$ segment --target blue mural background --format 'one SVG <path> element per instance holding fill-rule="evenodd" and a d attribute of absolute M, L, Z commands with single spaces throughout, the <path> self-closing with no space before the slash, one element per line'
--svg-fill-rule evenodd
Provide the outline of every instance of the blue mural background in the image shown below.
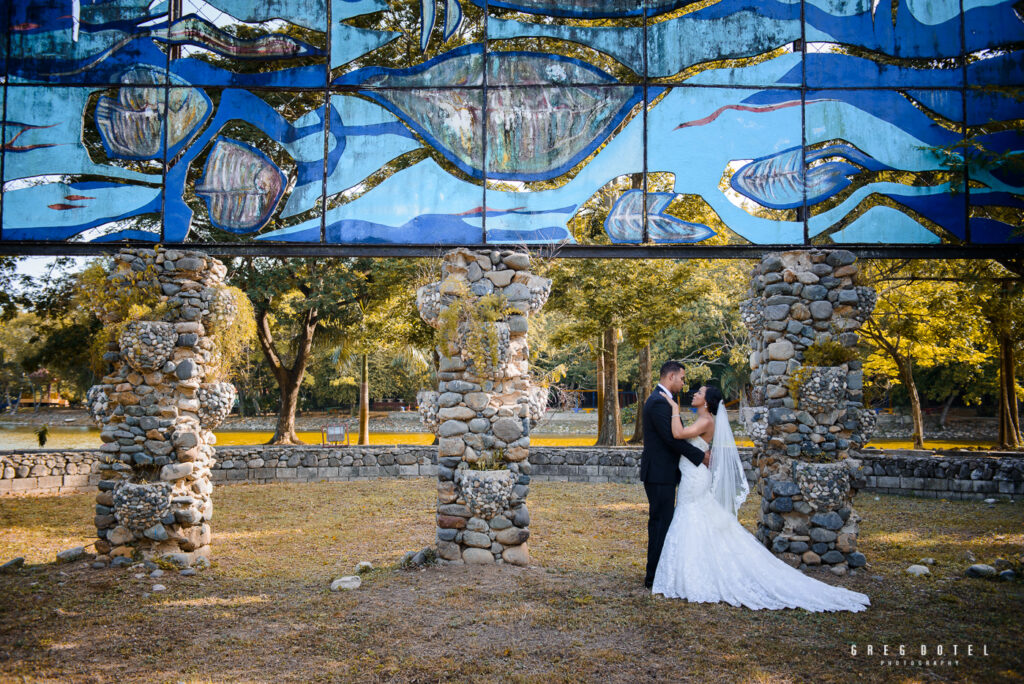
<path fill-rule="evenodd" d="M 956 153 L 966 141 L 992 156 L 1022 154 L 1024 117 L 1024 11 L 1016 0 L 715 0 L 584 0 L 572 3 L 544 0 L 5 0 L 0 13 L 3 135 L 0 241 L 108 242 L 129 239 L 165 243 L 504 244 L 576 242 L 626 244 L 995 244 L 1024 242 L 1024 177 L 1018 164 L 964 164 Z"/>

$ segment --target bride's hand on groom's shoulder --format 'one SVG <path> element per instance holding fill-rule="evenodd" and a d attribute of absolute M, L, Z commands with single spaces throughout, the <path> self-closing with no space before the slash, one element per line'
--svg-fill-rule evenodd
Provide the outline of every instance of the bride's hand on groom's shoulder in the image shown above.
<path fill-rule="evenodd" d="M 678 405 L 673 398 L 672 395 L 662 390 L 661 395 L 666 398 L 667 402 L 669 403 L 672 408 L 674 412 L 678 412 Z"/>

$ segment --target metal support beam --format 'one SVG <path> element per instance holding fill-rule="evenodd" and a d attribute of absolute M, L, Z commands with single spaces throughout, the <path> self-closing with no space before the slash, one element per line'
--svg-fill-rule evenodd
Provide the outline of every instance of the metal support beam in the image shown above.
<path fill-rule="evenodd" d="M 796 244 L 703 246 L 699 245 L 586 245 L 573 244 L 553 245 L 390 245 L 280 244 L 249 242 L 245 243 L 191 243 L 163 245 L 167 248 L 199 250 L 220 257 L 383 257 L 400 258 L 438 257 L 447 251 L 459 247 L 474 249 L 525 249 L 542 258 L 717 259 L 755 259 L 771 252 L 822 248 L 847 249 L 862 258 L 903 259 L 988 259 L 1024 258 L 1024 244 L 980 245 L 893 245 L 863 244 L 839 245 L 806 245 Z M 134 242 L 97 243 L 4 241 L 0 243 L 0 255 L 33 256 L 92 256 L 109 254 L 126 247 L 135 248 L 153 247 L 153 243 Z"/>

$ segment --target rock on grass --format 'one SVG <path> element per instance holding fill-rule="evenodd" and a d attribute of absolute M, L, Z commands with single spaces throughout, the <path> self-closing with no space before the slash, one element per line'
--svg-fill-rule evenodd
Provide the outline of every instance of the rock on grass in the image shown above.
<path fill-rule="evenodd" d="M 996 570 L 993 566 L 985 564 L 975 564 L 966 569 L 966 576 L 980 578 L 996 576 Z"/>
<path fill-rule="evenodd" d="M 357 589 L 361 586 L 361 578 L 356 575 L 351 576 L 346 576 L 335 579 L 330 586 L 330 590 L 333 591 L 352 590 Z"/>
<path fill-rule="evenodd" d="M 0 566 L 0 572 L 8 572 L 13 571 L 20 568 L 24 565 L 25 559 L 24 557 L 17 557 Z"/>
<path fill-rule="evenodd" d="M 72 562 L 81 559 L 85 552 L 84 546 L 79 546 L 61 551 L 56 554 L 56 560 L 61 563 Z"/>

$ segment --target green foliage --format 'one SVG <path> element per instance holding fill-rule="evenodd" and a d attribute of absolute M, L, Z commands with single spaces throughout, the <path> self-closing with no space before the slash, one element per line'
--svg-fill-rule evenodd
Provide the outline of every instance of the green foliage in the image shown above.
<path fill-rule="evenodd" d="M 859 355 L 855 348 L 847 347 L 837 340 L 833 339 L 817 340 L 803 352 L 803 366 L 839 366 L 857 359 Z"/>
<path fill-rule="evenodd" d="M 251 302 L 244 292 L 239 287 L 223 285 L 222 289 L 229 296 L 236 314 L 227 326 L 211 325 L 208 330 L 216 344 L 215 352 L 218 362 L 215 366 L 217 376 L 207 379 L 214 381 L 227 380 L 244 363 L 249 352 L 256 343 L 257 333 L 254 309 Z"/>
<path fill-rule="evenodd" d="M 506 453 L 504 448 L 496 448 L 492 450 L 485 450 L 481 452 L 477 460 L 468 464 L 468 469 L 476 471 L 480 471 L 503 470 L 507 469 L 506 458 Z"/>
<path fill-rule="evenodd" d="M 692 387 L 697 387 L 701 386 L 711 379 L 713 375 L 711 368 L 707 365 L 703 363 L 697 363 L 687 362 L 683 364 L 686 372 L 687 383 Z"/>
<path fill-rule="evenodd" d="M 877 290 L 878 300 L 873 314 L 859 332 L 869 352 L 864 364 L 865 379 L 871 384 L 864 388 L 877 394 L 887 386 L 906 384 L 899 365 L 913 368 L 915 373 L 949 365 L 976 369 L 970 373 L 948 375 L 947 379 L 955 382 L 936 394 L 944 398 L 948 392 L 977 395 L 981 389 L 977 384 L 985 373 L 981 369 L 997 355 L 990 334 L 986 329 L 984 310 L 986 299 L 980 291 L 984 286 L 979 283 L 975 291 L 968 274 L 970 270 L 981 267 L 981 263 L 946 261 L 861 261 L 861 274 L 865 282 Z"/>
<path fill-rule="evenodd" d="M 421 389 L 435 385 L 431 364 L 420 350 L 410 346 L 396 349 L 380 349 L 368 354 L 368 375 L 369 395 L 374 398 L 398 398 L 410 406 Z M 353 405 L 358 402 L 358 392 L 360 380 L 361 355 L 344 356 L 339 348 L 317 350 L 303 384 L 304 408 L 336 407 L 345 404 Z"/>
<path fill-rule="evenodd" d="M 367 258 L 300 259 L 247 258 L 235 261 L 230 280 L 246 292 L 252 302 L 256 316 L 258 337 L 269 374 L 262 374 L 257 366 L 248 368 L 241 384 L 247 390 L 276 383 L 279 420 L 275 441 L 293 441 L 297 439 L 288 425 L 297 408 L 299 395 L 295 388 L 316 385 L 314 377 L 306 376 L 310 362 L 328 360 L 338 371 L 353 359 L 382 351 L 399 349 L 429 339 L 428 327 L 419 320 L 414 303 L 416 281 L 424 276 L 423 261 Z M 318 384 L 319 396 L 330 399 L 330 387 L 346 388 L 343 382 L 332 385 L 328 379 Z M 326 405 L 335 406 L 340 402 L 327 400 Z"/>
<path fill-rule="evenodd" d="M 802 387 L 813 368 L 824 367 L 841 366 L 859 358 L 859 354 L 856 349 L 844 346 L 839 340 L 832 339 L 817 340 L 806 349 L 803 354 L 803 364 L 791 375 L 787 385 L 790 397 L 798 404 Z"/>
<path fill-rule="evenodd" d="M 161 302 L 161 296 L 155 263 L 148 264 L 144 270 L 135 271 L 119 261 L 115 272 L 109 272 L 107 264 L 98 260 L 93 262 L 77 275 L 77 291 L 75 296 L 99 318 L 103 325 L 98 334 L 93 337 L 90 347 L 90 361 L 93 372 L 97 375 L 103 374 L 106 364 L 102 358 L 109 346 L 116 343 L 129 324 L 143 320 L 161 320 L 168 310 L 166 303 Z"/>
<path fill-rule="evenodd" d="M 467 288 L 463 288 L 440 314 L 438 330 L 448 356 L 453 356 L 460 353 L 460 349 L 470 355 L 470 364 L 481 376 L 489 366 L 496 369 L 500 363 L 500 341 L 495 324 L 516 311 L 509 308 L 507 300 L 503 295 L 492 294 L 476 297 L 471 294 Z M 459 339 L 463 334 L 465 339 L 462 345 Z"/>
<path fill-rule="evenodd" d="M 19 257 L 0 256 L 0 321 L 7 322 L 28 306 L 29 302 L 24 292 L 31 286 L 31 279 L 24 275 L 19 275 L 17 272 Z"/>

